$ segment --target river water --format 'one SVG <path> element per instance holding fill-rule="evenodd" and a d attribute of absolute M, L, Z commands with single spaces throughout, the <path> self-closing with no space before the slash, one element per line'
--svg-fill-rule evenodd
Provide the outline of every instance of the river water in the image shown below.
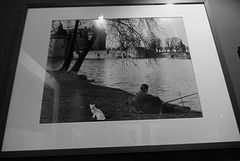
<path fill-rule="evenodd" d="M 141 84 L 145 83 L 149 85 L 149 91 L 148 93 L 153 95 L 158 96 L 165 102 L 171 100 L 195 93 L 198 93 L 191 60 L 187 59 L 175 59 L 164 57 L 165 58 L 149 59 L 99 59 L 85 59 L 78 74 L 84 74 L 90 79 L 94 79 L 96 84 L 109 87 L 118 88 L 134 94 L 139 91 Z M 175 104 L 187 106 L 191 108 L 192 110 L 201 111 L 201 108 L 198 94 L 171 102 Z M 60 68 L 64 60 L 60 59 L 48 59 L 47 70 L 56 70 Z M 74 64 L 74 60 L 71 65 Z"/>

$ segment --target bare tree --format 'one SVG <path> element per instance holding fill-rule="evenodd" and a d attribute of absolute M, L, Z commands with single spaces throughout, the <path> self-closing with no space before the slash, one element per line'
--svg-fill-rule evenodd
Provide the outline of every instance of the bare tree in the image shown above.
<path fill-rule="evenodd" d="M 130 57 L 131 50 L 135 48 L 140 47 L 151 50 L 156 51 L 160 44 L 160 39 L 159 35 L 162 31 L 162 29 L 155 18 L 137 18 L 133 19 L 110 19 L 106 20 L 106 28 L 102 28 L 96 25 L 95 20 L 73 20 L 61 21 L 64 25 L 67 30 L 74 30 L 68 33 L 69 45 L 66 49 L 66 58 L 60 70 L 66 71 L 68 70 L 73 57 L 74 47 L 75 42 L 76 44 L 76 37 L 78 37 L 79 31 L 78 33 L 79 28 L 87 27 L 92 35 L 88 35 L 86 40 L 87 42 L 83 49 L 80 53 L 78 58 L 76 62 L 70 70 L 75 72 L 79 71 L 84 60 L 88 53 L 91 49 L 95 41 L 99 34 L 103 32 L 107 32 L 108 46 L 109 46 L 118 50 L 123 51 L 126 55 L 126 57 Z M 57 21 L 52 24 L 52 34 L 56 33 Z"/>
<path fill-rule="evenodd" d="M 92 29 L 93 34 L 92 34 L 91 38 L 87 43 L 84 49 L 81 53 L 73 67 L 72 66 L 71 71 L 78 72 L 85 58 L 92 47 L 99 33 L 100 31 L 101 33 L 100 29 L 96 28 L 98 27 L 93 26 Z"/>
<path fill-rule="evenodd" d="M 170 38 L 166 38 L 165 41 L 166 44 L 168 49 L 171 51 L 169 52 L 173 52 L 173 50 L 175 50 L 179 49 L 180 42 L 182 42 L 182 40 L 180 38 L 176 37 L 172 37 Z"/>
<path fill-rule="evenodd" d="M 77 33 L 79 22 L 79 20 L 76 20 L 75 25 L 74 31 L 71 36 L 71 33 L 70 36 L 70 42 L 69 46 L 70 45 L 68 49 L 67 47 L 68 53 L 67 51 L 67 55 L 66 57 L 63 65 L 60 69 L 60 70 L 67 71 L 71 63 L 73 57 L 74 45 Z"/>
<path fill-rule="evenodd" d="M 166 38 L 165 41 L 167 46 L 167 50 L 170 50 L 171 53 L 173 49 L 173 47 L 172 43 L 171 38 Z"/>
<path fill-rule="evenodd" d="M 157 35 L 162 32 L 162 29 L 157 22 L 157 19 L 151 18 L 140 18 L 138 19 L 111 19 L 107 21 L 108 33 L 108 37 L 111 41 L 109 42 L 113 43 L 109 45 L 111 46 L 111 45 L 116 47 L 116 46 L 121 50 L 126 52 L 126 54 L 130 54 L 127 52 L 129 48 L 136 47 L 143 47 L 147 49 L 151 49 L 155 50 L 157 47 L 157 39 L 159 38 Z"/>

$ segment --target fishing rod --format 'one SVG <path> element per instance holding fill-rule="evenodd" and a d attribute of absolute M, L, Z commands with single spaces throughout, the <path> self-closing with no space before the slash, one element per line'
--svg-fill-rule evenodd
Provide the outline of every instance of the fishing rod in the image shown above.
<path fill-rule="evenodd" d="M 182 96 L 179 98 L 174 99 L 164 102 L 164 104 L 167 103 L 171 102 L 184 98 L 198 94 L 199 93 L 192 93 L 194 94 L 190 94 L 188 95 Z"/>

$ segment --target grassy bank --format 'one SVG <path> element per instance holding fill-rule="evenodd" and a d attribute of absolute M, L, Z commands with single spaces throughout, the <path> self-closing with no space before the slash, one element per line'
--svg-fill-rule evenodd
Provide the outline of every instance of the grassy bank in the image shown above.
<path fill-rule="evenodd" d="M 55 117 L 57 111 L 57 122 L 61 123 L 66 122 L 84 122 L 97 121 L 92 118 L 92 114 L 90 110 L 89 104 L 95 104 L 97 108 L 102 110 L 106 117 L 106 121 L 132 120 L 153 119 L 160 119 L 159 114 L 139 114 L 134 112 L 130 110 L 131 106 L 125 104 L 125 102 L 132 94 L 125 91 L 119 89 L 106 87 L 92 84 L 85 76 L 77 75 L 74 73 L 69 72 L 51 71 L 47 71 L 55 81 L 58 85 L 58 89 L 54 89 L 46 83 L 44 87 L 43 101 L 42 105 L 40 123 L 49 123 L 53 122 L 52 118 Z M 191 118 L 202 117 L 202 113 L 200 112 L 189 110 L 187 111 L 183 108 L 179 106 L 175 105 L 171 105 L 176 110 L 169 112 L 164 112 L 161 117 L 161 119 L 182 118 Z M 57 91 L 59 91 L 59 95 L 56 96 Z"/>

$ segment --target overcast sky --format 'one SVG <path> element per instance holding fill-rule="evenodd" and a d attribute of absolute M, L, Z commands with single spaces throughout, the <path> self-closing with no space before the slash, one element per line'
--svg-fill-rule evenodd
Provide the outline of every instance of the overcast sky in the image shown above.
<path fill-rule="evenodd" d="M 159 18 L 160 25 L 166 30 L 166 35 L 161 34 L 162 40 L 163 40 L 168 37 L 177 37 L 182 39 L 183 43 L 187 46 L 188 46 L 188 42 L 187 40 L 185 28 L 183 20 L 181 17 L 177 17 L 175 18 Z"/>

